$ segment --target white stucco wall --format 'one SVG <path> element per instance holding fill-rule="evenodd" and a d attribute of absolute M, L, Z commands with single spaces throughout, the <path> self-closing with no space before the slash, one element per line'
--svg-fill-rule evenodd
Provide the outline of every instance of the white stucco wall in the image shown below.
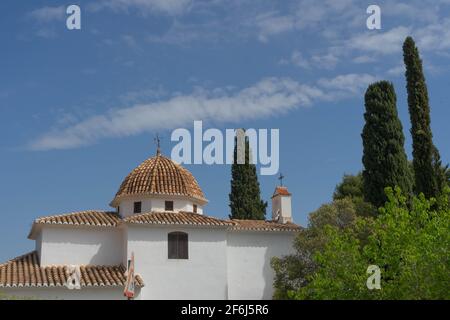
<path fill-rule="evenodd" d="M 174 197 L 166 196 L 163 198 L 157 197 L 141 196 L 137 196 L 121 200 L 119 203 L 119 212 L 122 217 L 126 217 L 134 214 L 134 202 L 141 201 L 141 213 L 152 212 L 165 212 L 165 201 L 174 201 L 174 212 L 184 211 L 189 212 L 193 212 L 193 203 L 197 204 L 197 214 L 203 214 L 203 208 L 199 203 L 189 199 L 184 199 L 180 197 Z"/>
<path fill-rule="evenodd" d="M 109 227 L 92 227 L 51 225 L 47 225 L 42 228 L 42 247 L 40 260 L 42 266 L 51 265 L 85 265 L 89 264 L 100 265 L 118 265 L 122 263 L 123 259 L 123 230 L 119 228 Z"/>
<path fill-rule="evenodd" d="M 281 218 L 279 221 L 283 223 L 288 222 L 292 222 L 292 213 L 291 200 L 291 196 L 285 196 L 279 195 L 273 198 L 272 199 L 272 220 L 277 220 L 278 210 L 280 210 Z"/>
<path fill-rule="evenodd" d="M 39 232 L 35 240 L 35 249 L 38 254 L 39 258 L 41 256 L 42 246 L 42 234 L 43 233 Z"/>
<path fill-rule="evenodd" d="M 270 264 L 271 258 L 275 256 L 280 257 L 294 252 L 292 246 L 295 233 L 279 232 L 249 232 L 237 231 L 235 232 L 229 232 L 227 244 L 228 299 L 272 299 L 274 290 L 273 286 L 274 272 Z"/>
<path fill-rule="evenodd" d="M 227 238 L 226 230 L 221 228 L 196 228 L 169 226 L 154 227 L 150 226 L 130 226 L 128 230 L 128 257 L 134 251 L 136 273 L 140 274 L 146 284 L 141 293 L 142 299 L 227 299 L 227 294 L 227 252 L 226 248 Z M 189 244 L 189 260 L 178 260 L 168 259 L 167 233 L 175 231 L 188 232 Z"/>
<path fill-rule="evenodd" d="M 15 299 L 25 299 L 48 300 L 126 300 L 127 298 L 123 296 L 123 288 L 119 287 L 105 287 L 85 288 L 78 290 L 71 290 L 59 287 L 57 288 L 0 288 L 0 293 Z M 140 289 L 137 287 L 135 300 L 140 300 Z"/>

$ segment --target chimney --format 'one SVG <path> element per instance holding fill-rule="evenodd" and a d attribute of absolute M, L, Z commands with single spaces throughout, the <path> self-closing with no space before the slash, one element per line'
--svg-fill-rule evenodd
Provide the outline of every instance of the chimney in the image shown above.
<path fill-rule="evenodd" d="M 283 223 L 292 222 L 291 195 L 288 190 L 286 186 L 277 186 L 274 193 L 272 197 L 272 220 L 276 222 Z"/>

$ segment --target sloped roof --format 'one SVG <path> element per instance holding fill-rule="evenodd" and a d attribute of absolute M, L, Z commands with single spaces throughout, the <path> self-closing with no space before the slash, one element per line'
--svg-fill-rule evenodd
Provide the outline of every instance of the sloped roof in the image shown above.
<path fill-rule="evenodd" d="M 30 232 L 29 238 L 33 239 L 36 234 L 37 226 L 46 224 L 55 225 L 89 226 L 106 227 L 116 227 L 122 223 L 136 224 L 171 225 L 206 226 L 220 226 L 227 227 L 232 230 L 272 231 L 297 231 L 302 228 L 293 223 L 280 223 L 264 220 L 222 219 L 190 212 L 150 212 L 132 215 L 122 219 L 116 212 L 98 211 L 91 210 L 58 215 L 53 215 L 36 219 Z"/>
<path fill-rule="evenodd" d="M 278 223 L 273 221 L 257 220 L 234 219 L 230 220 L 233 224 L 232 230 L 237 230 L 260 231 L 287 231 L 296 232 L 302 230 L 301 227 L 293 223 Z"/>
<path fill-rule="evenodd" d="M 123 219 L 124 222 L 134 224 L 154 224 L 159 225 L 164 224 L 173 225 L 171 224 L 182 225 L 194 225 L 217 226 L 228 226 L 233 224 L 228 221 L 215 218 L 199 214 L 188 212 L 151 212 L 147 213 L 144 213 L 131 216 Z"/>
<path fill-rule="evenodd" d="M 291 196 L 291 193 L 289 192 L 287 187 L 283 186 L 277 186 L 272 197 L 272 198 L 278 195 L 287 196 Z"/>
<path fill-rule="evenodd" d="M 35 224 L 53 224 L 76 225 L 99 226 L 108 226 L 115 227 L 120 223 L 121 219 L 119 215 L 115 212 L 94 210 L 88 210 L 84 211 L 56 215 L 41 217 L 35 220 Z"/>
<path fill-rule="evenodd" d="M 68 271 L 69 266 L 61 265 L 40 267 L 37 251 L 34 251 L 13 259 L 3 264 L 0 264 L 0 288 L 19 287 L 65 287 L 69 276 Z M 105 286 L 114 287 L 124 287 L 126 282 L 126 270 L 123 265 L 115 266 L 107 266 L 85 265 L 80 267 L 81 278 L 80 283 L 81 287 L 101 287 Z M 144 282 L 140 276 L 136 274 L 135 278 L 137 287 L 144 287 Z"/>

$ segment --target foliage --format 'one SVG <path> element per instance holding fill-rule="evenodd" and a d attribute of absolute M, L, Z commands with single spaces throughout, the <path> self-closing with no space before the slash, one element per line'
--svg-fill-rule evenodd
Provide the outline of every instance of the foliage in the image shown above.
<path fill-rule="evenodd" d="M 245 137 L 245 160 L 243 164 L 237 164 L 237 140 L 235 137 L 234 160 L 232 168 L 231 192 L 229 195 L 231 213 L 230 218 L 233 219 L 251 219 L 264 220 L 265 218 L 267 203 L 261 199 L 260 188 L 256 171 L 256 166 L 250 162 L 251 152 L 249 144 L 248 137 Z"/>
<path fill-rule="evenodd" d="M 377 213 L 377 209 L 363 199 L 363 182 L 362 173 L 360 172 L 356 175 L 344 174 L 343 179 L 336 187 L 333 196 L 333 200 L 337 200 L 346 198 L 351 199 L 355 206 L 356 214 L 359 216 L 375 216 Z"/>
<path fill-rule="evenodd" d="M 450 188 L 450 169 L 447 165 L 444 170 L 444 174 L 445 174 L 448 187 Z"/>
<path fill-rule="evenodd" d="M 411 121 L 411 132 L 413 144 L 413 159 L 415 186 L 415 190 L 416 194 L 424 193 L 427 198 L 435 197 L 442 193 L 445 183 L 445 173 L 441 170 L 442 164 L 440 158 L 439 152 L 433 143 L 433 138 L 431 128 L 430 110 L 428 92 L 422 65 L 422 61 L 414 41 L 411 37 L 407 37 L 403 45 L 404 62 L 406 67 L 406 74 L 409 112 Z"/>
<path fill-rule="evenodd" d="M 407 157 L 404 148 L 404 138 L 402 125 L 398 116 L 396 104 L 396 95 L 392 83 L 385 81 L 381 81 L 370 85 L 367 90 L 365 96 L 365 105 L 366 111 L 364 115 L 365 121 L 365 125 L 362 133 L 363 147 L 363 189 L 364 199 L 376 207 L 383 206 L 387 199 L 383 189 L 386 187 L 394 187 L 398 186 L 408 194 L 412 193 L 412 179 L 408 164 Z"/>
<path fill-rule="evenodd" d="M 275 279 L 274 283 L 275 291 L 274 298 L 279 299 L 287 299 L 289 291 L 300 289 L 308 284 L 308 277 L 315 272 L 317 265 L 313 258 L 314 253 L 319 252 L 323 249 L 326 242 L 327 236 L 325 232 L 325 227 L 330 225 L 339 230 L 344 229 L 354 224 L 356 217 L 356 212 L 354 203 L 349 197 L 342 199 L 338 199 L 329 204 L 322 205 L 318 210 L 310 214 L 308 227 L 298 234 L 294 242 L 295 254 L 290 255 L 280 258 L 276 257 L 272 259 L 272 266 L 275 271 Z"/>
<path fill-rule="evenodd" d="M 342 182 L 337 185 L 334 192 L 333 197 L 334 200 L 346 198 L 346 197 L 353 198 L 358 198 L 363 197 L 363 186 L 362 173 L 360 172 L 356 175 L 348 174 L 344 174 Z"/>
<path fill-rule="evenodd" d="M 412 198 L 412 207 L 408 210 L 407 199 L 399 189 L 385 188 L 388 200 L 375 221 L 367 218 L 357 218 L 353 228 L 340 229 L 329 225 L 325 228 L 327 242 L 322 250 L 315 253 L 313 259 L 317 266 L 316 272 L 308 277 L 306 286 L 288 293 L 289 298 L 302 299 L 450 299 L 448 288 L 448 279 L 450 279 L 450 259 L 449 255 L 450 245 L 450 223 L 449 190 L 437 200 L 427 200 L 424 195 Z M 367 275 L 366 270 L 368 266 L 374 264 L 381 268 L 381 290 L 369 290 L 366 286 Z M 362 232 L 369 232 L 366 243 L 360 236 Z"/>

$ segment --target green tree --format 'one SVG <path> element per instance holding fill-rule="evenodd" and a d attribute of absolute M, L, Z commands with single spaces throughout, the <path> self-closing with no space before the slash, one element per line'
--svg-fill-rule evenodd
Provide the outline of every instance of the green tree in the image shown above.
<path fill-rule="evenodd" d="M 333 194 L 333 198 L 334 200 L 346 198 L 346 197 L 353 198 L 363 198 L 363 184 L 362 173 L 360 172 L 356 175 L 348 174 L 344 174 L 341 182 L 337 185 Z"/>
<path fill-rule="evenodd" d="M 413 162 L 414 170 L 415 190 L 417 194 L 422 193 L 428 198 L 438 196 L 442 191 L 445 185 L 445 177 L 441 169 L 441 162 L 438 149 L 434 146 L 431 128 L 430 109 L 428 93 L 420 55 L 414 41 L 411 37 L 407 37 L 403 45 L 404 62 L 406 67 L 406 72 L 405 74 L 407 83 L 408 103 L 411 125 L 410 131 L 412 136 L 413 146 Z"/>
<path fill-rule="evenodd" d="M 385 81 L 380 81 L 369 86 L 365 95 L 365 105 L 366 111 L 364 115 L 365 123 L 362 134 L 363 146 L 363 187 L 364 199 L 377 207 L 382 207 L 387 199 L 383 189 L 386 187 L 392 187 L 399 186 L 406 194 L 410 194 L 412 189 L 412 180 L 411 173 L 408 167 L 407 157 L 404 148 L 404 138 L 402 125 L 398 117 L 396 102 L 396 95 L 392 83 Z"/>
<path fill-rule="evenodd" d="M 229 217 L 232 219 L 251 219 L 264 220 L 265 218 L 267 203 L 261 199 L 260 188 L 256 171 L 256 166 L 251 163 L 251 152 L 249 144 L 248 137 L 245 137 L 245 160 L 243 164 L 239 164 L 237 160 L 238 156 L 237 151 L 237 138 L 235 138 L 234 159 L 232 166 L 231 192 L 229 195 L 231 214 Z"/>
<path fill-rule="evenodd" d="M 364 200 L 363 183 L 362 172 L 360 172 L 356 175 L 348 174 L 344 174 L 342 181 L 336 186 L 335 191 L 333 195 L 333 200 L 345 199 L 346 198 L 350 199 L 354 204 L 357 216 L 375 216 L 377 213 L 377 209 L 369 203 Z"/>
<path fill-rule="evenodd" d="M 450 260 L 448 253 L 450 246 L 450 210 L 448 193 L 450 189 L 436 200 L 427 200 L 423 194 L 412 199 L 412 206 L 408 202 L 406 196 L 402 195 L 400 189 L 386 188 L 388 202 L 380 210 L 380 214 L 374 221 L 364 218 L 358 218 L 353 227 L 342 230 L 332 226 L 326 226 L 326 238 L 328 242 L 324 245 L 324 249 L 315 253 L 313 259 L 317 265 L 316 272 L 307 279 L 308 284 L 296 291 L 289 291 L 288 296 L 298 299 L 450 299 L 448 288 L 448 280 L 450 276 Z M 368 290 L 366 283 L 367 277 L 366 270 L 369 265 L 377 265 L 381 270 L 381 290 Z M 361 230 L 370 230 L 366 241 L 361 241 Z"/>
<path fill-rule="evenodd" d="M 450 188 L 450 169 L 447 165 L 444 170 L 445 172 L 446 179 L 448 187 Z"/>
<path fill-rule="evenodd" d="M 298 290 L 308 284 L 308 278 L 316 271 L 317 265 L 313 258 L 314 254 L 322 250 L 327 241 L 327 236 L 325 232 L 326 226 L 332 226 L 340 230 L 350 227 L 354 224 L 356 217 L 355 205 L 350 198 L 345 198 L 336 200 L 329 204 L 322 205 L 319 209 L 309 215 L 309 220 L 308 227 L 300 232 L 294 240 L 294 245 L 295 253 L 281 258 L 276 257 L 272 259 L 271 264 L 275 272 L 274 286 L 275 290 L 274 299 L 287 299 L 289 292 Z"/>

